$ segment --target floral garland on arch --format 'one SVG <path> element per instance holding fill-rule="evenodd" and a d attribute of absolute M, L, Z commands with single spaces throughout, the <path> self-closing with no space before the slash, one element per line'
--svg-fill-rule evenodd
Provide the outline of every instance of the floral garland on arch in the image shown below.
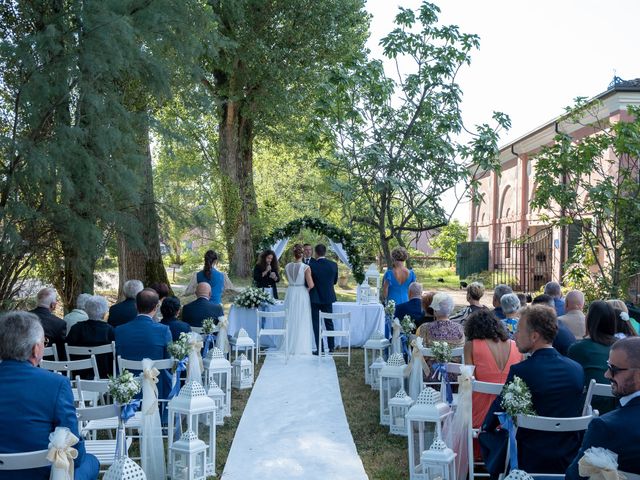
<path fill-rule="evenodd" d="M 286 225 L 273 231 L 260 242 L 258 252 L 261 252 L 272 247 L 275 243 L 284 238 L 289 238 L 296 235 L 305 228 L 326 236 L 332 240 L 341 243 L 350 262 L 352 267 L 352 273 L 356 281 L 359 283 L 363 282 L 365 278 L 363 265 L 358 251 L 351 234 L 320 219 L 312 217 L 306 216 L 299 219 L 293 220 Z"/>

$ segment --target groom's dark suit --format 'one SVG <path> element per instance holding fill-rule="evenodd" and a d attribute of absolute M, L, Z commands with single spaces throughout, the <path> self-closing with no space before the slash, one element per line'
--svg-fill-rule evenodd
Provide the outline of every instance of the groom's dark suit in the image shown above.
<path fill-rule="evenodd" d="M 319 327 L 319 312 L 333 313 L 332 305 L 336 300 L 334 286 L 338 280 L 338 267 L 336 263 L 325 258 L 319 259 L 310 261 L 310 265 L 314 287 L 309 293 L 312 313 L 312 321 L 316 345 L 319 345 L 318 331 Z M 327 330 L 333 330 L 333 320 L 325 320 L 325 326 Z M 331 352 L 334 348 L 334 341 L 333 337 L 328 337 L 328 347 Z"/>

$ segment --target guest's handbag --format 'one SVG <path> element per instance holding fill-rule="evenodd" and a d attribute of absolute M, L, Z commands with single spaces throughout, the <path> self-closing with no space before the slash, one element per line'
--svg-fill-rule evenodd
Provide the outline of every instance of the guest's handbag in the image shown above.
<path fill-rule="evenodd" d="M 506 457 L 508 444 L 508 433 L 505 429 L 490 431 L 483 431 L 478 434 L 478 439 L 481 449 L 482 457 L 488 472 L 492 479 L 497 479 L 499 475 L 505 472 Z"/>

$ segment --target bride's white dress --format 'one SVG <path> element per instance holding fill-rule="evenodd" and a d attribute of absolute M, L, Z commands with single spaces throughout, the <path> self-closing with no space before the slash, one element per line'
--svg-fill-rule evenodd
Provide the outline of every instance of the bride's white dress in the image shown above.
<path fill-rule="evenodd" d="M 294 262 L 286 265 L 285 271 L 288 281 L 288 286 L 284 303 L 287 323 L 288 344 L 287 346 L 289 355 L 310 355 L 315 345 L 315 341 L 313 332 L 309 294 L 305 282 L 305 271 L 310 267 L 302 262 Z"/>

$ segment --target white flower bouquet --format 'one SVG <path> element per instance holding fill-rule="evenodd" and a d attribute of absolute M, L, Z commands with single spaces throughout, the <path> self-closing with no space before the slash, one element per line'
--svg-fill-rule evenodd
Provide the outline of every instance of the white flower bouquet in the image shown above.
<path fill-rule="evenodd" d="M 254 287 L 250 287 L 245 289 L 235 298 L 234 303 L 237 306 L 250 309 L 259 307 L 263 303 L 274 304 L 275 300 L 267 293 L 262 289 Z"/>
<path fill-rule="evenodd" d="M 202 325 L 202 332 L 205 334 L 212 334 L 218 332 L 218 326 L 216 325 L 216 321 L 215 319 L 210 317 L 203 320 Z"/>
<path fill-rule="evenodd" d="M 395 307 L 396 305 L 394 300 L 389 300 L 386 305 L 384 309 L 385 315 L 389 317 L 394 318 L 393 317 L 395 313 Z"/>
<path fill-rule="evenodd" d="M 452 355 L 452 351 L 451 347 L 449 343 L 445 341 L 433 341 L 430 346 L 433 356 L 438 363 L 447 363 L 451 361 Z"/>
<path fill-rule="evenodd" d="M 186 332 L 182 332 L 179 337 L 177 341 L 170 342 L 167 348 L 168 351 L 171 356 L 178 360 L 181 360 L 188 356 L 190 349 L 190 343 L 189 336 Z"/>
<path fill-rule="evenodd" d="M 119 376 L 109 376 L 108 390 L 115 402 L 121 405 L 127 405 L 141 390 L 141 385 L 139 379 L 135 377 L 132 373 L 125 369 L 124 369 Z"/>
<path fill-rule="evenodd" d="M 408 335 L 412 334 L 416 327 L 414 322 L 412 318 L 408 315 L 405 315 L 400 322 L 402 330 L 403 333 Z"/>
<path fill-rule="evenodd" d="M 535 415 L 532 404 L 532 398 L 531 393 L 526 383 L 520 378 L 520 377 L 515 376 L 513 380 L 504 386 L 502 393 L 502 398 L 501 405 L 507 414 L 514 418 L 518 415 L 522 414 L 529 415 Z"/>

